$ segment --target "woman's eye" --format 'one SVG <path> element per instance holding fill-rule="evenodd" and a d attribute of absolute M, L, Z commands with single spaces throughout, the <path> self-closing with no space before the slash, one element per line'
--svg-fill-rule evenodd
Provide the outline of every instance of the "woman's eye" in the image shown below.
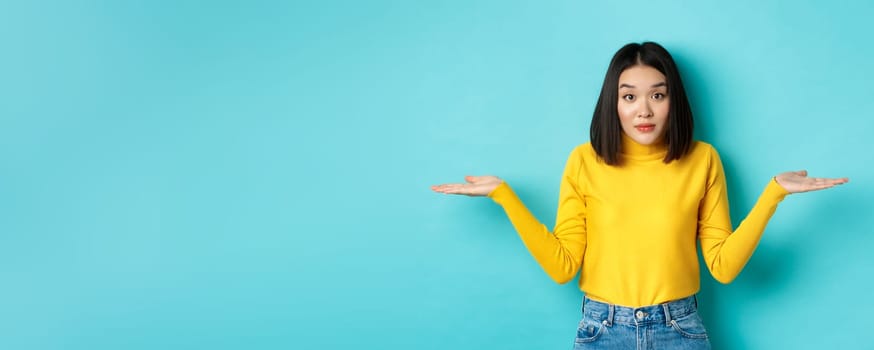
<path fill-rule="evenodd" d="M 660 93 L 655 93 L 653 96 L 654 99 L 659 100 L 663 99 L 665 96 L 664 94 Z"/>
<path fill-rule="evenodd" d="M 627 101 L 633 101 L 634 99 L 634 95 L 633 95 L 628 94 L 623 96 L 623 99 Z"/>

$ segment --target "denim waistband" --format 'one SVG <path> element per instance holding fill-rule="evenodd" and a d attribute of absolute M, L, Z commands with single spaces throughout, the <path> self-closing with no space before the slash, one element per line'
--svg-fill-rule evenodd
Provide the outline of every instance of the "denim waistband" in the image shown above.
<path fill-rule="evenodd" d="M 600 302 L 586 297 L 584 298 L 583 309 L 584 316 L 588 316 L 603 322 L 608 325 L 612 325 L 612 323 L 637 324 L 658 322 L 670 325 L 671 320 L 681 318 L 697 311 L 697 297 L 693 295 L 688 297 L 656 305 L 639 307 L 634 308 Z"/>

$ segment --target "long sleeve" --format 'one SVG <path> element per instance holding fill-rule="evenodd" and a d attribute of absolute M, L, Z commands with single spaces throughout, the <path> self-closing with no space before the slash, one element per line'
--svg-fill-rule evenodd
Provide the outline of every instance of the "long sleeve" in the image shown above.
<path fill-rule="evenodd" d="M 549 231 L 546 226 L 537 220 L 505 181 L 488 195 L 497 203 L 501 205 L 525 245 L 535 259 L 550 277 L 558 283 L 566 283 L 574 278 L 581 266 L 586 246 L 586 220 L 585 216 L 586 206 L 578 184 L 581 161 L 578 148 L 571 153 L 565 167 L 560 187 L 557 217 L 553 232 Z"/>
<path fill-rule="evenodd" d="M 724 170 L 720 159 L 716 151 L 711 149 L 706 191 L 699 207 L 698 235 L 704 260 L 712 276 L 721 283 L 727 284 L 734 280 L 749 260 L 759 242 L 768 222 L 776 210 L 778 204 L 789 193 L 772 178 L 749 213 L 736 230 L 732 231 Z"/>

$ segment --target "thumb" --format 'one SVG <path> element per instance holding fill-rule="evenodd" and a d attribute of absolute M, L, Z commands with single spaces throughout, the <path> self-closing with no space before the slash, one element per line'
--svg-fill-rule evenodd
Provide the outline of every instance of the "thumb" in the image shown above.
<path fill-rule="evenodd" d="M 800 171 L 796 171 L 795 173 L 801 176 L 807 176 L 807 171 L 805 170 L 798 170 Z"/>
<path fill-rule="evenodd" d="M 473 176 L 467 175 L 469 176 L 465 176 L 465 181 L 469 183 L 476 183 L 478 180 L 479 182 L 479 177 L 475 176 Z"/>

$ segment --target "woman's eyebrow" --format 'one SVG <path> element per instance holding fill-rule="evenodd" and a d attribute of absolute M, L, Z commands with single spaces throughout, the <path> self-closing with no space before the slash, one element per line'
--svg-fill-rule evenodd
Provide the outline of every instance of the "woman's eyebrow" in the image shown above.
<path fill-rule="evenodd" d="M 666 83 L 664 82 L 659 82 L 659 83 L 652 85 L 651 88 L 666 86 Z M 635 86 L 628 84 L 623 83 L 623 84 L 620 85 L 619 88 L 635 88 Z"/>

